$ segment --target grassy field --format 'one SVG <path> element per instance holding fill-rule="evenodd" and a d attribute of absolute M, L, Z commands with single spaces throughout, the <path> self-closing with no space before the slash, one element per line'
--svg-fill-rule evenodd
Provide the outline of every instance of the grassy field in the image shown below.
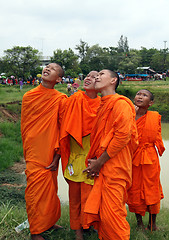
<path fill-rule="evenodd" d="M 25 239 L 26 240 L 30 239 L 30 234 L 29 229 L 25 229 L 18 233 L 15 231 L 15 227 L 26 220 L 27 218 L 25 207 L 25 203 L 18 202 L 17 204 L 13 204 L 8 201 L 4 203 L 0 202 L 0 239 L 17 240 Z M 127 219 L 130 225 L 131 230 L 130 233 L 130 239 L 133 240 L 169 240 L 169 227 L 168 225 L 169 213 L 166 209 L 162 209 L 160 213 L 157 218 L 157 223 L 159 230 L 155 232 L 137 230 L 136 226 L 136 222 L 134 214 L 128 213 Z M 57 224 L 63 225 L 63 230 L 55 231 L 46 231 L 43 235 L 46 240 L 71 240 L 75 239 L 74 231 L 71 230 L 69 224 L 69 211 L 68 206 L 62 203 L 61 208 L 62 215 Z M 86 233 L 84 237 L 85 240 L 97 240 L 98 238 L 97 233 L 93 232 L 89 233 Z M 148 220 L 148 213 L 144 218 L 144 223 L 146 227 Z"/>
<path fill-rule="evenodd" d="M 128 97 L 132 100 L 133 100 L 135 95 L 138 90 L 143 89 L 147 89 L 151 91 L 154 95 L 155 99 L 154 98 L 154 103 L 150 108 L 150 110 L 158 111 L 162 116 L 162 122 L 169 122 L 169 79 L 168 77 L 166 81 L 143 81 L 133 82 L 123 81 L 121 85 L 119 86 L 118 91 L 119 93 Z"/>
<path fill-rule="evenodd" d="M 27 240 L 30 239 L 30 234 L 29 229 L 25 229 L 21 232 L 17 233 L 14 228 L 27 219 L 24 196 L 24 191 L 26 184 L 26 179 L 23 173 L 24 167 L 24 163 L 22 160 L 21 163 L 17 163 L 12 167 L 0 172 L 0 194 L 1 198 L 0 205 L 0 240 L 8 239 L 9 240 L 19 240 L 23 239 Z M 135 217 L 133 213 L 128 213 L 127 219 L 130 225 L 131 229 L 131 240 L 169 240 L 169 221 L 168 223 L 169 215 L 169 210 L 164 208 L 160 212 L 157 217 L 157 224 L 159 228 L 159 231 L 153 232 L 148 231 L 142 232 L 140 229 L 139 232 L 136 228 L 136 222 Z M 43 234 L 46 240 L 54 240 L 58 239 L 65 240 L 70 240 L 74 239 L 74 231 L 71 230 L 69 224 L 69 209 L 67 204 L 61 203 L 61 209 L 62 215 L 58 222 L 58 224 L 62 225 L 64 229 L 57 231 L 49 231 Z M 99 238 L 95 232 L 91 232 L 91 234 L 85 234 L 85 240 L 96 240 Z M 147 225 L 148 221 L 148 212 L 143 219 L 145 226 Z"/>
<path fill-rule="evenodd" d="M 21 233 L 17 234 L 14 228 L 19 224 L 26 220 L 27 218 L 25 207 L 24 193 L 26 182 L 24 171 L 25 166 L 23 160 L 22 143 L 20 133 L 20 121 L 21 105 L 23 94 L 34 87 L 24 85 L 23 89 L 21 92 L 18 86 L 5 86 L 1 85 L 0 88 L 0 240 L 6 239 L 11 240 L 30 239 L 30 234 L 28 229 L 23 230 Z M 167 81 L 143 82 L 124 82 L 118 87 L 118 92 L 132 99 L 138 90 L 144 88 L 151 90 L 155 96 L 155 103 L 153 108 L 161 113 L 164 113 L 164 121 L 169 122 L 169 108 L 168 104 L 169 100 L 169 78 Z M 169 209 L 162 209 L 157 218 L 157 224 L 160 230 L 152 233 L 149 231 L 142 232 L 136 230 L 136 223 L 134 214 L 129 213 L 127 218 L 131 227 L 131 240 L 145 240 L 149 239 L 156 240 L 161 240 L 165 239 L 169 240 Z M 62 203 L 62 216 L 58 223 L 64 227 L 64 230 L 50 232 L 46 232 L 44 235 L 45 239 L 52 240 L 60 239 L 65 240 L 69 239 L 70 240 L 74 239 L 74 232 L 69 228 L 68 206 Z M 86 234 L 84 239 L 93 240 L 98 239 L 97 234 L 92 231 L 91 235 Z M 67 93 L 65 84 L 57 84 L 56 89 L 62 92 Z M 147 226 L 148 218 L 148 214 L 145 215 L 144 222 Z"/>

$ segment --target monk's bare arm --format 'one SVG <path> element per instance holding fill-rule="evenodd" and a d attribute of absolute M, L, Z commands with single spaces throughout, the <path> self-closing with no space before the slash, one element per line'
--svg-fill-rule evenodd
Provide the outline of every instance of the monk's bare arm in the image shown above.
<path fill-rule="evenodd" d="M 87 172 L 87 176 L 89 177 L 93 177 L 98 175 L 101 168 L 110 158 L 106 151 L 104 151 L 102 155 L 97 159 L 88 159 L 88 167 L 82 172 Z"/>
<path fill-rule="evenodd" d="M 54 171 L 58 169 L 59 162 L 60 156 L 60 154 L 59 154 L 55 152 L 52 163 L 47 167 L 45 168 L 47 169 L 51 169 L 49 170 Z"/>

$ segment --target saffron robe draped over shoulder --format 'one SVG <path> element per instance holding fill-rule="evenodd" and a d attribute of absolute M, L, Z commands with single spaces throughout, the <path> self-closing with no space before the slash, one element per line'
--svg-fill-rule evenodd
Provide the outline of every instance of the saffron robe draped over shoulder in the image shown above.
<path fill-rule="evenodd" d="M 163 197 L 162 187 L 160 183 L 160 166 L 159 159 L 156 148 L 157 148 L 160 156 L 162 155 L 165 149 L 163 143 L 161 135 L 161 117 L 159 113 L 154 111 L 147 111 L 147 113 L 136 121 L 139 137 L 139 145 L 133 156 L 133 181 L 132 186 L 129 190 L 128 194 L 129 196 L 128 203 L 130 211 L 135 212 L 144 216 L 145 212 L 144 206 L 153 205 L 158 203 Z"/>
<path fill-rule="evenodd" d="M 70 154 L 70 137 L 73 137 L 79 145 L 83 148 L 82 139 L 84 137 L 90 134 L 95 121 L 96 115 L 98 108 L 100 105 L 100 97 L 98 96 L 94 99 L 89 98 L 83 91 L 79 90 L 79 91 L 75 93 L 67 99 L 66 108 L 63 120 L 61 127 L 61 136 L 60 140 L 61 154 L 62 165 L 63 173 L 64 173 L 66 166 L 67 166 Z"/>
<path fill-rule="evenodd" d="M 67 103 L 66 108 L 61 127 L 61 138 L 60 142 L 61 154 L 62 166 L 64 177 L 68 179 L 69 187 L 69 198 L 70 220 L 70 227 L 74 230 L 81 229 L 81 227 L 84 227 L 84 211 L 83 213 L 85 203 L 88 196 L 91 190 L 94 180 L 87 178 L 87 174 L 82 172 L 86 168 L 85 163 L 86 156 L 90 148 L 90 135 L 96 116 L 97 110 L 100 105 L 100 98 L 98 95 L 96 99 L 92 99 L 85 94 L 86 93 L 80 90 L 67 99 Z M 74 173 L 70 176 L 67 164 L 70 163 Z"/>
<path fill-rule="evenodd" d="M 45 167 L 49 166 L 53 160 L 54 153 L 59 147 L 59 141 L 60 135 L 59 130 L 64 110 L 64 106 L 66 95 L 61 93 L 54 89 L 47 89 L 41 85 L 24 94 L 22 103 L 21 122 L 21 130 L 23 145 L 24 156 L 26 161 L 26 166 L 27 186 L 25 192 L 26 206 L 31 234 L 40 234 L 54 225 L 60 217 L 60 201 L 57 195 L 57 171 L 46 170 Z"/>
<path fill-rule="evenodd" d="M 121 239 L 129 239 L 130 233 L 130 227 L 126 220 L 127 211 L 126 213 L 125 203 L 127 199 L 127 189 L 131 186 L 132 168 L 132 155 L 137 146 L 137 134 L 135 122 L 135 111 L 134 106 L 128 98 L 116 94 L 102 97 L 101 105 L 98 111 L 97 120 L 91 134 L 91 147 L 85 163 L 87 164 L 87 159 L 91 159 L 96 157 L 99 158 L 105 150 L 106 150 L 110 158 L 102 167 L 99 173 L 99 177 L 95 177 L 95 183 L 86 203 L 84 211 L 85 212 L 86 224 L 94 223 L 96 228 L 99 230 L 99 239 L 109 240 L 114 239 L 118 240 Z"/>

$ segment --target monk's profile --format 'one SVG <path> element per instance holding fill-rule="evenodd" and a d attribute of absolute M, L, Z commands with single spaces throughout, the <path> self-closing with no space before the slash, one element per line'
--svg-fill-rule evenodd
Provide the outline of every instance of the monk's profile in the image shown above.
<path fill-rule="evenodd" d="M 41 240 L 45 239 L 40 234 L 52 227 L 60 228 L 56 223 L 60 217 L 60 201 L 57 195 L 57 185 L 58 163 L 60 157 L 59 152 L 59 148 L 60 124 L 64 110 L 64 106 L 66 95 L 61 93 L 54 89 L 55 84 L 60 82 L 64 73 L 61 67 L 55 63 L 51 63 L 45 67 L 42 72 L 42 84 L 24 94 L 22 103 L 21 120 L 21 130 L 23 145 L 24 156 L 26 163 L 26 168 L 27 186 L 25 192 L 26 207 L 32 240 Z"/>
<path fill-rule="evenodd" d="M 91 146 L 86 161 L 87 169 L 84 171 L 87 172 L 89 177 L 95 176 L 95 181 L 86 203 L 84 211 L 86 224 L 93 224 L 98 231 L 99 239 L 110 240 L 110 239 L 123 240 L 129 240 L 130 236 L 130 227 L 126 219 L 127 213 L 125 205 L 127 198 L 127 191 L 131 185 L 132 179 L 132 160 L 133 152 L 137 145 L 137 134 L 135 120 L 135 111 L 133 103 L 127 98 L 116 93 L 116 89 L 119 83 L 119 78 L 118 74 L 110 70 L 105 69 L 100 71 L 96 80 L 95 88 L 101 93 L 101 104 L 97 114 L 96 122 L 91 134 Z"/>

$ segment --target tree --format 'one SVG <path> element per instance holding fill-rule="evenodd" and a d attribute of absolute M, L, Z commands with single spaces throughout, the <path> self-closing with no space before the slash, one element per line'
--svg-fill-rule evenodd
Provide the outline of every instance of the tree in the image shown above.
<path fill-rule="evenodd" d="M 135 73 L 135 72 L 137 68 L 140 64 L 140 60 L 141 60 L 140 56 L 138 55 L 138 51 L 136 50 L 132 50 L 126 55 L 128 56 L 124 55 L 123 59 L 119 62 L 119 71 L 125 73 Z"/>
<path fill-rule="evenodd" d="M 89 45 L 85 42 L 80 39 L 80 43 L 78 46 L 77 44 L 75 48 L 78 52 L 78 56 L 80 57 L 81 62 L 83 62 L 85 57 L 86 57 L 89 47 Z"/>
<path fill-rule="evenodd" d="M 94 45 L 88 49 L 86 56 L 84 60 L 84 61 L 89 67 L 89 71 L 90 71 L 94 70 L 99 71 L 107 66 L 108 62 L 108 53 L 101 47 L 97 44 L 95 45 Z"/>
<path fill-rule="evenodd" d="M 118 50 L 119 53 L 123 52 L 127 53 L 129 51 L 129 47 L 127 37 L 123 37 L 123 35 L 121 35 L 120 40 L 118 42 L 118 48 L 117 46 Z"/>
<path fill-rule="evenodd" d="M 158 55 L 159 53 L 160 52 L 156 49 L 155 48 L 147 49 L 145 47 L 141 47 L 141 50 L 139 51 L 139 55 L 141 58 L 140 66 L 145 67 L 151 66 L 153 68 L 151 65 L 152 65 L 152 60 L 154 55 Z"/>
<path fill-rule="evenodd" d="M 108 62 L 106 68 L 111 70 L 114 71 L 118 71 L 119 67 L 119 62 L 124 58 L 123 55 L 122 53 L 122 55 L 118 53 L 118 48 L 116 47 L 110 47 L 108 48 L 103 48 L 108 54 Z"/>
<path fill-rule="evenodd" d="M 68 48 L 70 49 L 62 51 L 61 49 L 59 49 L 55 50 L 54 53 L 53 57 L 51 57 L 51 61 L 60 64 L 61 67 L 65 70 L 65 74 L 66 76 L 71 74 L 71 77 L 77 77 L 80 72 L 81 74 L 81 70 L 79 66 L 78 60 L 78 56 L 74 53 L 72 49 Z"/>
<path fill-rule="evenodd" d="M 165 72 L 169 67 L 169 56 L 166 49 L 165 53 L 164 50 L 160 50 L 160 51 L 157 52 L 159 53 L 154 54 L 152 58 L 151 65 L 152 68 L 157 72 Z"/>
<path fill-rule="evenodd" d="M 3 64 L 5 72 L 9 75 L 15 75 L 15 77 L 21 77 L 25 79 L 27 79 L 30 75 L 34 75 L 34 76 L 38 73 L 40 65 L 40 55 L 39 51 L 29 46 L 27 47 L 22 47 L 16 46 L 11 49 L 8 49 L 4 51 L 5 55 L 1 60 Z"/>

